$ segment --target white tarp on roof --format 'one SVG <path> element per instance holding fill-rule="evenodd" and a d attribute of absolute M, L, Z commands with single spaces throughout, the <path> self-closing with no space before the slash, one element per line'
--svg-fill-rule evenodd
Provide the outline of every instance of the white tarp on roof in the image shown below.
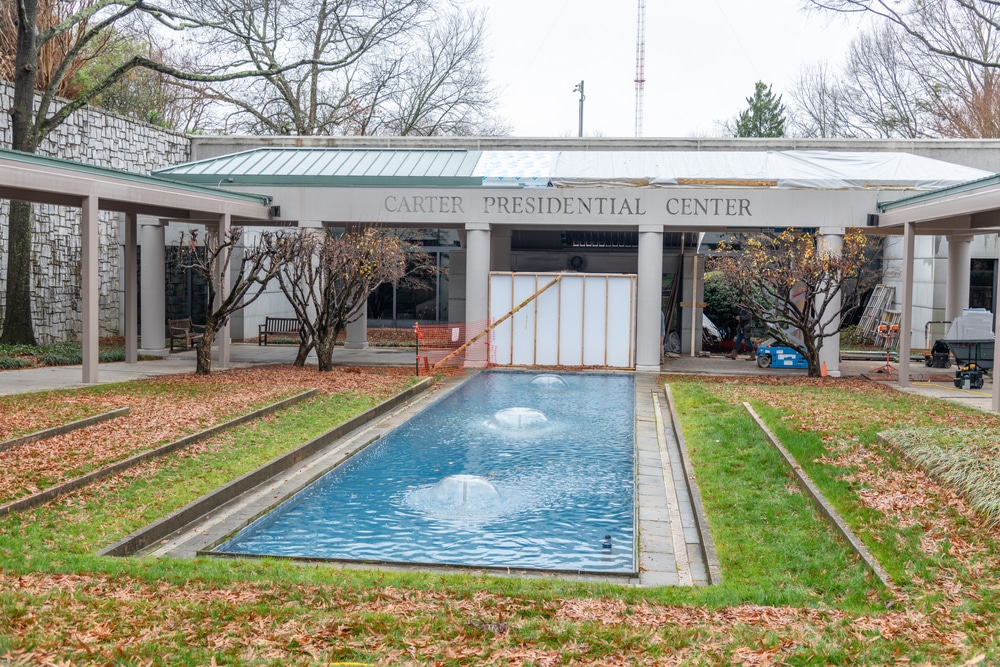
<path fill-rule="evenodd" d="M 548 187 L 558 153 L 549 151 L 484 151 L 473 171 L 473 176 L 482 176 L 484 186 L 535 187 Z"/>
<path fill-rule="evenodd" d="M 534 151 L 484 151 L 473 174 L 483 177 L 483 185 L 551 185 L 559 187 L 654 187 L 686 185 L 707 186 L 753 186 L 806 189 L 857 189 L 874 188 L 930 190 L 988 177 L 990 172 L 905 153 L 805 151 L 763 152 L 719 151 L 566 151 L 556 152 Z"/>

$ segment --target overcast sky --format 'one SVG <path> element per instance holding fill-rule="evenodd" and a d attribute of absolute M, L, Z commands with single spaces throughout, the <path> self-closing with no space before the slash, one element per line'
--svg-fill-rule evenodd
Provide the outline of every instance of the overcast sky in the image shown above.
<path fill-rule="evenodd" d="M 857 23 L 802 10 L 802 0 L 708 0 L 680 1 L 646 0 L 644 137 L 723 136 L 717 121 L 729 120 L 744 108 L 757 80 L 773 85 L 774 92 L 786 95 L 802 66 L 825 60 L 835 67 L 842 62 L 851 38 L 861 29 Z M 635 137 L 635 92 L 637 0 L 472 0 L 488 9 L 488 45 L 492 54 L 492 79 L 503 91 L 500 112 L 513 126 L 513 136 L 577 136 L 580 96 L 572 90 L 582 79 L 585 83 L 584 136 Z"/>

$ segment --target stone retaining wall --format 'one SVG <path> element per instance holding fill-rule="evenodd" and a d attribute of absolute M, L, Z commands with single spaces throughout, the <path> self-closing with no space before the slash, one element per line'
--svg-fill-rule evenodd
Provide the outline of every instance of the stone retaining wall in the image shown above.
<path fill-rule="evenodd" d="M 80 209 L 36 204 L 32 260 L 33 317 L 35 334 L 40 343 L 80 339 L 82 327 L 80 265 Z M 43 142 L 40 154 L 139 173 L 189 161 L 190 141 L 186 135 L 162 129 L 88 107 L 75 113 Z M 100 336 L 120 335 L 122 295 L 122 249 L 123 235 L 117 214 L 102 211 L 100 218 L 100 282 Z M 8 220 L 9 202 L 2 200 L 0 207 L 0 327 L 5 306 Z M 11 141 L 10 114 L 0 112 L 0 145 L 9 147 Z M 7 82 L 0 82 L 0 109 L 9 109 L 13 103 L 13 89 Z"/>

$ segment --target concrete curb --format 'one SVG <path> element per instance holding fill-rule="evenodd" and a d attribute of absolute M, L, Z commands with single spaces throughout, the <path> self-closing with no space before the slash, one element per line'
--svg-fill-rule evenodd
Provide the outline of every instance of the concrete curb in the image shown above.
<path fill-rule="evenodd" d="M 879 563 L 844 521 L 818 488 L 814 484 L 802 468 L 755 411 L 749 403 L 743 402 L 744 407 L 762 430 L 772 444 L 779 452 L 791 468 L 799 486 L 812 500 L 818 510 L 847 542 L 851 548 L 872 571 L 888 590 L 894 588 L 888 575 Z"/>
<path fill-rule="evenodd" d="M 45 429 L 11 439 L 0 443 L 0 453 L 15 447 L 62 435 L 77 430 L 108 420 L 129 414 L 131 408 L 125 407 L 57 426 Z"/>
<path fill-rule="evenodd" d="M 437 381 L 431 377 L 423 380 L 399 394 L 305 443 L 291 451 L 241 476 L 229 483 L 216 489 L 118 541 L 100 551 L 98 555 L 121 556 L 131 555 L 164 538 L 251 489 L 299 463 L 360 426 L 388 412 L 417 394 L 427 390 Z"/>
<path fill-rule="evenodd" d="M 311 389 L 297 395 L 242 416 L 164 445 L 151 450 L 145 451 L 123 460 L 5 505 L 0 506 L 0 517 L 34 508 L 89 484 L 128 469 L 148 460 L 162 456 L 250 421 L 258 419 L 284 408 L 316 395 L 317 389 Z"/>
<path fill-rule="evenodd" d="M 677 414 L 675 404 L 669 385 L 664 383 L 664 390 L 671 420 L 677 440 L 689 494 L 696 521 L 696 527 L 698 531 L 706 566 L 708 581 L 710 585 L 722 584 L 722 569 L 715 547 L 707 517 L 694 473 L 693 467 Z"/>

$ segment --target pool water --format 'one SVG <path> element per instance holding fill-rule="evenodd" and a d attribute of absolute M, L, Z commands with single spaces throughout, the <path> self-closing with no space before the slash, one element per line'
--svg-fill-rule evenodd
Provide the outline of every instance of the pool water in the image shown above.
<path fill-rule="evenodd" d="M 634 385 L 632 375 L 483 372 L 337 467 L 215 549 L 215 553 L 384 562 L 615 573 L 635 572 L 635 453 Z"/>

